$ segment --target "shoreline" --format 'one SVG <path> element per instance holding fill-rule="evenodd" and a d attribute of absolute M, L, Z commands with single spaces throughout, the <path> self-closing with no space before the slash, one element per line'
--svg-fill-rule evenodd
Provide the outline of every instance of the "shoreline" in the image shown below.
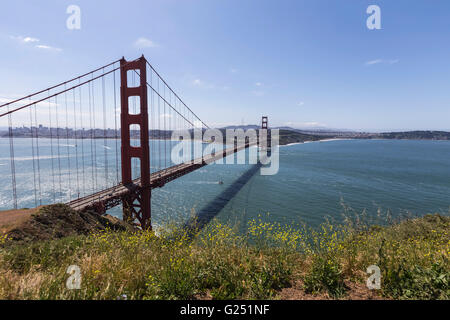
<path fill-rule="evenodd" d="M 355 140 L 356 139 L 344 138 L 332 138 L 328 139 L 318 140 L 313 141 L 309 141 L 299 142 L 291 143 L 284 145 L 279 145 L 282 146 L 290 146 L 303 144 L 310 143 L 324 142 L 339 141 L 351 140 Z"/>

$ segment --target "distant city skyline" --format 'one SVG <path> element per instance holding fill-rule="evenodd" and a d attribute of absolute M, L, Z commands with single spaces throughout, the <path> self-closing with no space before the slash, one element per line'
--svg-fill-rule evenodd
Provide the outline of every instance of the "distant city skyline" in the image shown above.
<path fill-rule="evenodd" d="M 0 104 L 78 75 L 123 56 L 132 60 L 143 53 L 186 103 L 211 127 L 246 124 L 259 124 L 261 115 L 269 115 L 269 124 L 274 127 L 287 126 L 302 129 L 331 129 L 377 132 L 420 130 L 437 130 L 450 131 L 450 65 L 448 61 L 450 50 L 450 1 L 391 1 L 383 0 L 350 2 L 317 0 L 254 1 L 187 1 L 165 0 L 147 1 L 129 0 L 127 6 L 137 11 L 126 15 L 120 1 L 42 1 L 35 3 L 23 0 L 3 2 L 0 14 L 0 44 L 2 48 L 0 63 Z M 381 10 L 381 30 L 369 30 L 366 25 L 368 5 L 378 5 Z M 80 30 L 67 29 L 67 8 L 73 4 L 79 6 L 81 13 Z M 23 124 L 16 120 L 15 126 Z"/>
<path fill-rule="evenodd" d="M 50 137 L 50 129 L 54 137 L 56 137 L 58 133 L 60 137 L 66 137 L 66 134 L 69 133 L 69 138 L 75 138 L 79 137 L 90 138 L 91 132 L 95 135 L 96 138 L 104 137 L 104 132 L 106 132 L 106 137 L 111 138 L 120 137 L 120 126 L 118 129 L 106 127 L 106 129 L 99 127 L 92 128 L 88 127 L 84 128 L 78 128 L 61 126 L 57 127 L 49 127 L 39 124 L 38 127 L 34 126 L 28 126 L 24 125 L 20 126 L 12 126 L 13 135 L 22 137 L 26 136 L 41 137 Z M 339 133 L 379 133 L 400 132 L 423 131 L 439 131 L 450 132 L 445 130 L 402 130 L 386 131 L 380 130 L 376 131 L 343 129 L 341 128 L 317 127 L 306 128 L 297 128 L 286 126 L 276 126 L 271 129 L 283 129 L 290 130 L 294 129 L 308 133 L 315 133 L 320 134 L 320 132 Z M 260 125 L 254 124 L 248 124 L 244 125 L 233 125 L 222 127 L 217 127 L 217 129 L 242 129 L 245 131 L 249 129 L 259 129 Z M 162 133 L 169 133 L 173 131 L 187 130 L 190 131 L 194 129 L 190 128 L 187 128 L 185 129 L 148 129 L 152 136 L 157 136 Z M 0 127 L 0 138 L 9 136 L 9 127 Z M 131 137 L 139 137 L 139 130 L 131 129 Z M 32 134 L 30 128 L 34 130 Z M 37 133 L 34 129 L 38 129 Z"/>

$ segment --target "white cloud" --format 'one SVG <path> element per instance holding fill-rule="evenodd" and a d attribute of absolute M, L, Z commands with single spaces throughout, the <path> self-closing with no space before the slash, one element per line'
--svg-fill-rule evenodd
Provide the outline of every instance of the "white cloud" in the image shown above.
<path fill-rule="evenodd" d="M 364 64 L 368 65 L 372 65 L 382 63 L 382 60 L 381 59 L 378 59 L 374 60 L 368 61 Z"/>
<path fill-rule="evenodd" d="M 22 43 L 29 43 L 38 42 L 41 41 L 37 38 L 26 36 L 28 37 L 18 36 L 10 36 L 11 39 L 18 41 Z"/>
<path fill-rule="evenodd" d="M 262 84 L 261 82 L 257 82 L 256 81 L 255 86 L 259 87 L 263 85 Z"/>
<path fill-rule="evenodd" d="M 60 48 L 50 46 L 46 45 L 36 45 L 35 47 L 39 49 L 51 51 L 54 51 L 59 52 L 63 50 Z"/>
<path fill-rule="evenodd" d="M 297 103 L 298 106 L 303 106 L 305 103 L 303 101 L 299 101 L 301 102 Z"/>
<path fill-rule="evenodd" d="M 39 42 L 39 39 L 30 37 L 25 37 L 23 40 L 23 42 L 27 43 L 28 42 Z"/>
<path fill-rule="evenodd" d="M 238 71 L 239 70 L 235 68 L 231 68 L 230 71 L 232 73 L 237 73 Z"/>
<path fill-rule="evenodd" d="M 59 52 L 63 50 L 62 49 L 43 44 L 37 44 L 35 43 L 40 43 L 40 39 L 34 37 L 26 36 L 27 37 L 21 36 L 10 36 L 10 38 L 23 44 L 35 44 L 34 47 L 38 49 L 46 50 L 51 51 L 55 51 Z"/>
<path fill-rule="evenodd" d="M 134 46 L 138 48 L 151 48 L 158 47 L 158 45 L 156 43 L 149 39 L 144 37 L 140 37 L 134 42 Z"/>
<path fill-rule="evenodd" d="M 194 83 L 192 84 L 196 86 L 200 86 L 204 83 L 199 79 L 196 79 L 191 83 Z"/>
<path fill-rule="evenodd" d="M 376 60 L 371 60 L 366 62 L 365 65 L 370 66 L 370 65 L 381 64 L 395 64 L 399 62 L 399 59 L 393 59 L 389 60 L 381 59 L 374 59 Z"/>

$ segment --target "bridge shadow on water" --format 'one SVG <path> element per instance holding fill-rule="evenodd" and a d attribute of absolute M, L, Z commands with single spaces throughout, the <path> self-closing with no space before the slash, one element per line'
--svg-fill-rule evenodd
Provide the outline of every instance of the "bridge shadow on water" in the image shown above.
<path fill-rule="evenodd" d="M 195 216 L 191 218 L 185 223 L 184 228 L 188 233 L 189 237 L 192 237 L 206 226 L 226 205 L 245 185 L 256 173 L 261 167 L 261 165 L 258 161 L 258 164 L 254 165 L 235 181 L 229 186 L 219 195 L 199 211 Z"/>

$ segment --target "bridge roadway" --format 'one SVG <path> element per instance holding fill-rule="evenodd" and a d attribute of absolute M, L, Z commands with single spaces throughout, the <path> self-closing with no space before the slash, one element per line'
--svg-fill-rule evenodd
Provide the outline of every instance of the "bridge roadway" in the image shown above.
<path fill-rule="evenodd" d="M 103 212 L 122 203 L 122 199 L 134 190 L 141 187 L 140 178 L 133 180 L 133 184 L 127 185 L 121 184 L 75 200 L 71 201 L 67 203 L 71 208 L 77 211 L 94 210 L 98 212 Z M 152 189 L 162 187 L 167 183 L 196 170 L 219 159 L 224 158 L 235 153 L 252 146 L 256 146 L 256 144 L 248 144 L 247 144 L 236 147 L 229 148 L 215 154 L 211 154 L 205 157 L 199 158 L 189 162 L 180 164 L 155 172 L 150 175 L 150 186 Z"/>

